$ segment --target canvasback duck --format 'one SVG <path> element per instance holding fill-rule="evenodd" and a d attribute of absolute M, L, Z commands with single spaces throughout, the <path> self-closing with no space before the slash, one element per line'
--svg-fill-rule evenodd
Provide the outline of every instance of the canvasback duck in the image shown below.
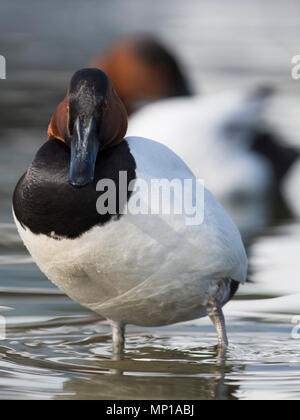
<path fill-rule="evenodd" d="M 129 116 L 142 103 L 168 97 L 186 96 L 191 94 L 191 89 L 178 61 L 172 52 L 167 49 L 160 41 L 149 35 L 143 35 L 139 35 L 123 37 L 110 47 L 110 49 L 103 56 L 95 58 L 91 63 L 91 67 L 101 68 L 110 78 L 118 94 L 125 106 Z"/>
<path fill-rule="evenodd" d="M 106 72 L 112 80 L 117 92 L 125 105 L 129 116 L 149 102 L 172 97 L 187 97 L 185 103 L 194 103 L 192 97 L 194 93 L 184 69 L 172 52 L 157 39 L 150 35 L 137 34 L 139 35 L 124 37 L 114 44 L 103 57 L 98 57 L 92 62 L 94 67 L 100 68 Z M 258 193 L 265 187 L 265 191 L 270 191 L 270 187 L 277 194 L 281 189 L 281 183 L 299 156 L 299 151 L 294 147 L 288 147 L 274 131 L 266 127 L 256 114 L 256 124 L 252 123 L 249 127 L 245 124 L 242 130 L 238 120 L 239 113 L 235 112 L 237 118 L 230 121 L 223 120 L 223 125 L 227 127 L 227 134 L 223 131 L 225 143 L 223 148 L 226 153 L 228 143 L 231 144 L 230 150 L 234 149 L 234 142 L 226 139 L 231 135 L 235 138 L 238 130 L 240 139 L 239 148 L 245 142 L 249 152 L 247 164 L 245 159 L 239 164 L 237 169 L 242 170 L 242 179 L 245 180 L 252 170 L 258 169 L 257 180 L 260 175 L 265 175 L 259 182 Z M 203 97 L 203 103 L 216 103 L 213 112 L 228 115 L 227 108 L 231 109 L 242 101 L 242 109 L 245 114 L 250 109 L 249 97 L 242 92 L 230 92 L 220 95 L 212 95 L 212 100 L 208 97 Z M 261 98 L 261 104 L 270 95 L 272 89 L 263 87 L 254 89 L 255 95 Z M 242 196 L 249 196 L 249 185 L 241 184 L 238 190 L 242 190 Z M 228 186 L 233 185 L 233 196 L 238 179 L 229 175 Z M 213 160 L 211 170 L 213 172 L 218 163 Z M 267 165 L 271 169 L 270 180 L 269 184 Z M 228 200 L 230 195 L 226 189 L 223 194 Z M 212 185 L 212 190 L 219 198 L 217 189 Z M 149 129 L 149 124 L 143 124 L 143 119 L 140 124 Z M 223 184 L 216 181 L 215 183 L 220 189 Z M 257 163 L 253 162 L 253 156 L 257 156 Z M 181 115 L 186 115 L 181 105 Z M 225 181 L 221 170 L 220 175 L 223 181 Z M 252 183 L 256 189 L 258 183 Z M 217 106 L 220 99 L 222 106 Z M 264 113 L 262 106 L 259 112 Z M 163 119 L 161 130 L 164 129 Z M 200 115 L 198 120 L 203 120 Z"/>
<path fill-rule="evenodd" d="M 264 111 L 272 90 L 265 87 L 257 87 L 245 92 L 226 92 L 210 95 L 168 99 L 147 105 L 130 118 L 128 134 L 139 132 L 144 137 L 153 138 L 169 147 L 182 158 L 196 175 L 204 179 L 208 188 L 212 191 L 223 204 L 233 199 L 248 199 L 267 196 L 271 192 L 279 188 L 284 177 L 298 156 L 298 150 L 282 145 L 269 133 L 262 131 Z"/>
<path fill-rule="evenodd" d="M 107 75 L 98 69 L 83 69 L 75 73 L 70 82 L 66 98 L 58 107 L 49 125 L 49 139 L 37 153 L 31 165 L 16 186 L 13 198 L 13 214 L 20 235 L 36 263 L 49 279 L 74 300 L 101 315 L 112 323 L 113 354 L 123 353 L 125 324 L 142 326 L 161 326 L 202 317 L 208 315 L 216 327 L 220 347 L 225 348 L 228 343 L 222 308 L 235 293 L 240 283 L 246 282 L 247 258 L 239 231 L 225 211 L 210 192 L 197 182 L 195 176 L 178 156 L 164 145 L 151 140 L 125 136 L 127 124 L 126 112 Z M 169 181 L 175 189 L 170 194 L 154 195 L 149 193 L 160 179 L 165 186 Z M 162 201 L 166 206 L 162 212 L 158 204 Z"/>

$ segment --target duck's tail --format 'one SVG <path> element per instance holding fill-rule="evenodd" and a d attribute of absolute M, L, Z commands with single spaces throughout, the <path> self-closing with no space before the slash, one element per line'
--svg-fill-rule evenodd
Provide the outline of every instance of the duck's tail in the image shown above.
<path fill-rule="evenodd" d="M 252 146 L 253 150 L 267 158 L 271 163 L 276 179 L 277 184 L 280 184 L 281 182 L 292 166 L 298 159 L 300 155 L 300 150 L 294 147 L 285 145 L 281 142 L 280 138 L 275 134 L 263 129 L 256 132 Z"/>

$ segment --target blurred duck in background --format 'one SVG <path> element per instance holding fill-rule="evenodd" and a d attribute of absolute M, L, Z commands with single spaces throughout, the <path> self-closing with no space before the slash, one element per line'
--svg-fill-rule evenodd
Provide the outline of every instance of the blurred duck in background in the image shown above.
<path fill-rule="evenodd" d="M 273 91 L 266 87 L 256 87 L 245 92 L 236 92 L 232 91 L 214 95 L 167 99 L 146 106 L 136 113 L 130 119 L 128 134 L 139 133 L 144 137 L 156 139 L 170 148 L 184 160 L 198 178 L 203 178 L 207 187 L 214 193 L 231 215 L 244 235 L 249 236 L 262 226 L 267 225 L 274 215 L 274 211 L 282 210 L 280 205 L 272 206 L 272 200 L 279 198 L 282 205 L 280 190 L 282 182 L 290 168 L 298 157 L 298 151 L 282 144 L 276 136 L 264 129 L 264 114 Z"/>
<path fill-rule="evenodd" d="M 282 145 L 270 134 L 257 131 L 264 124 L 263 117 L 273 90 L 267 87 L 256 87 L 245 92 L 232 91 L 214 95 L 169 99 L 148 105 L 132 116 L 130 121 L 129 134 L 139 133 L 149 138 L 156 138 L 179 154 L 192 169 L 198 178 L 205 173 L 205 179 L 209 187 L 221 198 L 228 197 L 232 199 L 263 196 L 273 190 L 277 190 L 283 178 L 297 157 L 297 152 L 290 148 Z"/>
<path fill-rule="evenodd" d="M 293 212 L 299 217 L 300 215 L 300 187 L 299 189 L 300 181 L 300 159 L 294 166 L 284 181 L 283 190 L 283 194 L 284 198 L 289 205 Z"/>
<path fill-rule="evenodd" d="M 91 67 L 95 67 L 104 71 L 108 74 L 114 85 L 119 96 L 125 105 L 128 115 L 135 111 L 143 104 L 147 102 L 164 98 L 173 97 L 188 96 L 192 94 L 189 84 L 176 58 L 162 43 L 151 36 L 145 35 L 137 35 L 122 38 L 110 47 L 110 49 L 102 56 L 95 58 L 90 64 Z"/>
<path fill-rule="evenodd" d="M 181 156 L 197 176 L 204 178 L 207 185 L 232 214 L 238 224 L 241 216 L 241 203 L 245 212 L 245 201 L 264 199 L 272 194 L 280 192 L 283 179 L 299 156 L 299 152 L 295 149 L 285 145 L 277 135 L 265 126 L 264 117 L 273 90 L 269 87 L 257 87 L 245 92 L 229 92 L 205 96 L 193 94 L 191 86 L 178 61 L 168 49 L 150 35 L 137 35 L 120 39 L 105 55 L 93 61 L 91 65 L 101 68 L 110 76 L 129 114 L 129 134 L 157 139 Z"/>

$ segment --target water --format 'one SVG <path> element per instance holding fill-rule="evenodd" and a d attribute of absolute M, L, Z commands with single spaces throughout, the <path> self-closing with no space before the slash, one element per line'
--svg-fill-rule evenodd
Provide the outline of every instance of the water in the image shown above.
<path fill-rule="evenodd" d="M 46 129 L 51 113 L 59 99 L 63 97 L 67 81 L 74 70 L 84 65 L 115 36 L 135 30 L 154 31 L 178 51 L 192 76 L 196 90 L 208 92 L 251 85 L 256 82 L 272 82 L 278 86 L 278 93 L 269 112 L 268 121 L 289 143 L 300 144 L 298 109 L 300 83 L 292 80 L 290 74 L 292 56 L 300 53 L 298 44 L 300 28 L 299 5 L 297 1 L 273 2 L 265 0 L 194 1 L 166 0 L 156 8 L 147 0 L 63 2 L 54 1 L 50 4 L 29 0 L 25 6 L 18 0 L 0 3 L 0 53 L 7 58 L 7 81 L 0 81 L 0 201 L 0 305 L 11 308 L 2 311 L 7 323 L 7 338 L 0 341 L 0 399 L 73 399 L 86 398 L 109 399 L 300 399 L 300 341 L 298 337 L 300 285 L 298 280 L 300 245 L 300 220 L 284 212 L 270 213 L 265 225 L 257 225 L 250 238 L 245 236 L 250 262 L 249 283 L 241 288 L 237 298 L 225 307 L 231 346 L 225 359 L 218 358 L 215 330 L 206 319 L 163 328 L 128 327 L 126 355 L 123 361 L 111 361 L 111 329 L 93 314 L 70 300 L 59 291 L 40 273 L 21 243 L 12 221 L 10 206 L 13 187 L 30 162 L 35 151 L 46 138 Z M 256 218 L 248 223 L 255 227 Z"/>

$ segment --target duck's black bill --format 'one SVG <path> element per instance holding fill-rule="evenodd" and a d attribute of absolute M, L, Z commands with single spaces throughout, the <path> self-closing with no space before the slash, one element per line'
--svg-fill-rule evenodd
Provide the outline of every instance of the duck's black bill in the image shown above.
<path fill-rule="evenodd" d="M 100 145 L 97 133 L 97 126 L 93 117 L 85 128 L 78 117 L 75 122 L 74 127 L 74 132 L 71 144 L 71 159 L 68 180 L 71 185 L 77 187 L 83 187 L 93 182 L 94 178 L 95 166 Z"/>

